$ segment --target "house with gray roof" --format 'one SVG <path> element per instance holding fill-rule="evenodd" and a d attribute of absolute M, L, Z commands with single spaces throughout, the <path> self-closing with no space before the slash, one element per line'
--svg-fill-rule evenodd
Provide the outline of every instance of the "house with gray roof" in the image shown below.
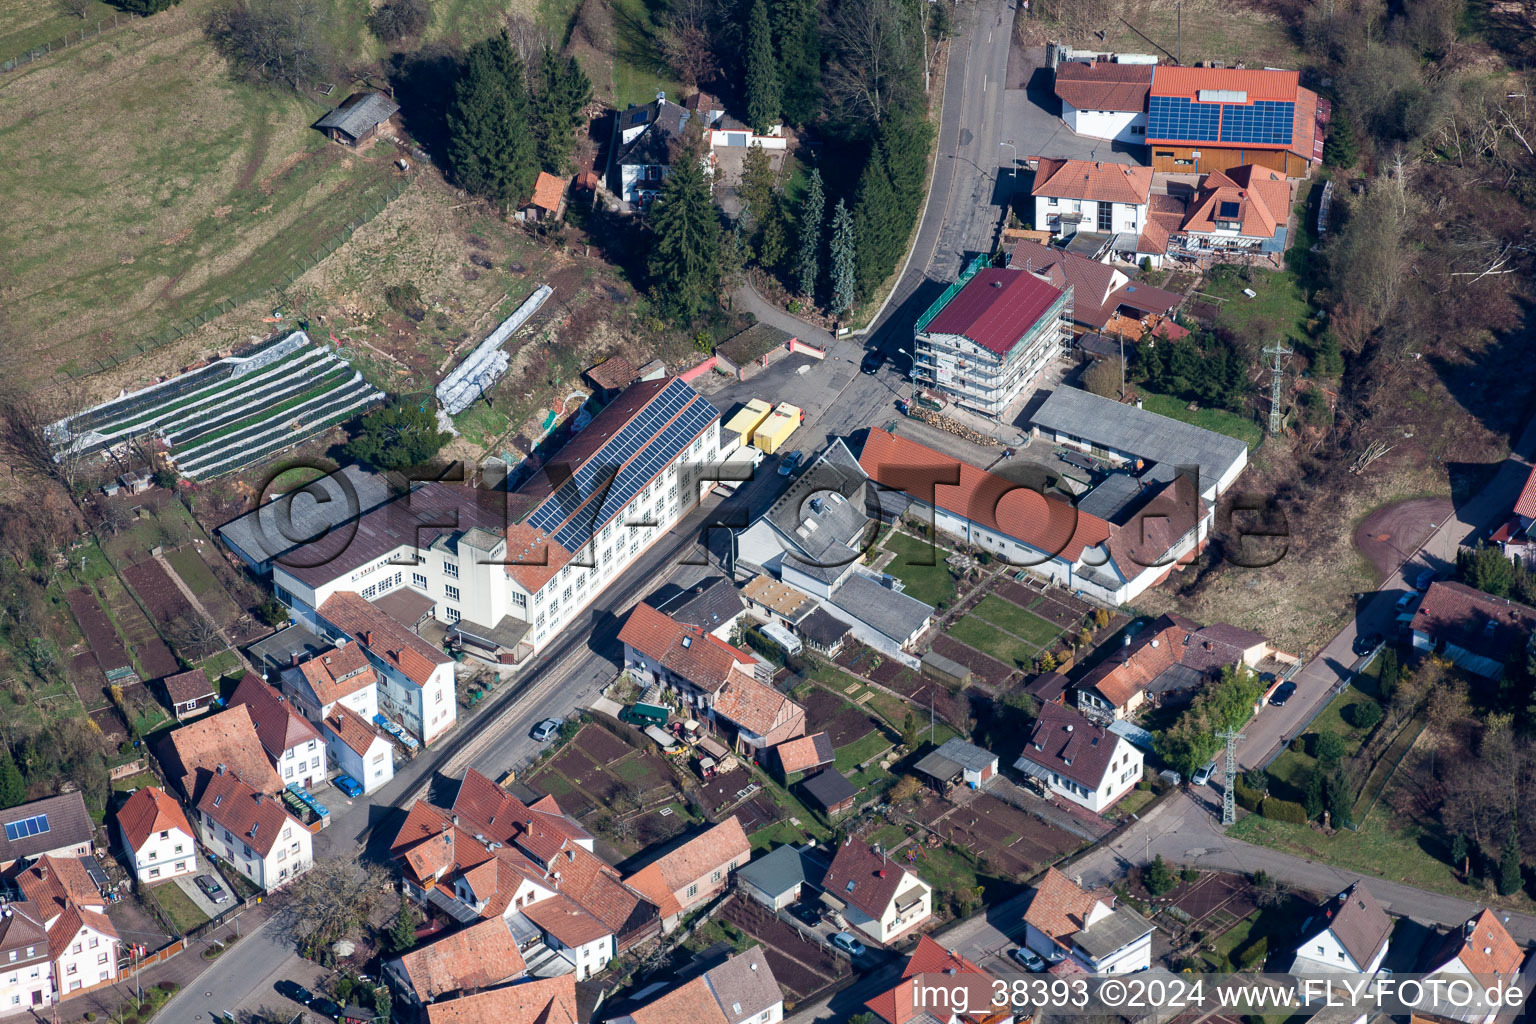
<path fill-rule="evenodd" d="M 996 755 L 959 737 L 953 737 L 920 759 L 915 766 L 917 771 L 935 781 L 943 793 L 961 784 L 973 789 L 981 789 L 998 773 L 998 759 Z"/>
<path fill-rule="evenodd" d="M 746 612 L 746 606 L 740 592 L 731 581 L 722 576 L 712 576 L 684 588 L 671 584 L 651 596 L 647 602 L 675 620 L 728 640 L 735 625 Z"/>
<path fill-rule="evenodd" d="M 656 101 L 619 112 L 616 134 L 618 194 L 626 202 L 642 208 L 658 195 L 663 181 L 670 169 L 672 142 L 681 136 L 684 126 L 691 118 L 692 112 L 678 104 L 669 101 L 659 92 Z"/>
<path fill-rule="evenodd" d="M 807 879 L 803 851 L 791 844 L 784 844 L 736 871 L 737 884 L 748 896 L 776 911 L 780 910 L 799 900 Z"/>
<path fill-rule="evenodd" d="M 365 90 L 352 94 L 313 125 L 333 141 L 354 147 L 373 138 L 380 127 L 399 111 L 399 105 L 381 93 Z"/>
<path fill-rule="evenodd" d="M 1354 973 L 1373 974 L 1380 969 L 1385 958 L 1393 928 L 1392 921 L 1368 889 L 1359 881 L 1323 902 L 1302 928 L 1303 939 L 1298 945 L 1291 971 L 1295 973 Z"/>
<path fill-rule="evenodd" d="M 871 522 L 864 509 L 868 477 L 841 439 L 834 439 L 806 468 L 764 514 L 736 537 L 734 562 L 739 573 L 766 573 L 822 599 L 862 560 Z"/>

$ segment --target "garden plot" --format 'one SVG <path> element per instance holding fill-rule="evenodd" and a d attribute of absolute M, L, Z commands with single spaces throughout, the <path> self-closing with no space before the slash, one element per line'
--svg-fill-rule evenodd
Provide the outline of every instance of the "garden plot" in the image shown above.
<path fill-rule="evenodd" d="M 121 630 L 146 679 L 160 678 L 180 671 L 180 664 L 161 638 L 155 628 L 120 581 L 113 576 L 100 580 L 97 585 L 104 605 Z"/>
<path fill-rule="evenodd" d="M 1014 674 L 1014 668 L 949 636 L 941 634 L 935 640 L 933 647 L 934 652 L 966 666 L 974 675 L 988 686 L 1000 690 Z"/>
<path fill-rule="evenodd" d="M 918 820 L 935 822 L 931 827 L 952 844 L 1009 878 L 1020 879 L 1082 845 L 1079 838 L 989 795 L 984 794 L 951 811 L 946 803 L 936 798 L 929 799 L 917 812 Z"/>
<path fill-rule="evenodd" d="M 85 411 L 50 427 L 57 446 L 80 456 L 103 453 L 139 437 L 153 436 L 165 439 L 178 470 L 191 479 L 207 479 L 246 467 L 341 422 L 382 400 L 383 394 L 363 380 L 362 375 L 324 345 L 315 344 L 304 332 L 294 332 L 156 385 Z"/>
<path fill-rule="evenodd" d="M 796 1002 L 803 1002 L 851 973 L 851 966 L 820 943 L 810 940 L 759 904 L 734 895 L 721 908 L 721 917 L 761 943 L 776 981 L 793 995 Z"/>

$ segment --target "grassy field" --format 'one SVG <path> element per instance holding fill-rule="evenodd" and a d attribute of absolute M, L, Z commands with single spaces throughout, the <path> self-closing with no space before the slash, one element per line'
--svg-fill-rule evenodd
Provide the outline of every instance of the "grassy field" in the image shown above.
<path fill-rule="evenodd" d="M 28 339 L 21 370 L 34 376 L 89 369 L 97 359 L 134 354 L 137 343 L 216 304 L 271 286 L 386 194 L 399 178 L 389 162 L 393 147 L 376 146 L 366 155 L 345 152 L 309 127 L 326 107 L 313 99 L 234 83 L 201 29 L 210 0 L 190 0 L 170 11 L 108 33 L 5 77 L 2 89 L 12 113 L 0 128 L 0 144 L 10 157 L 0 196 L 7 208 L 10 244 L 2 261 L 9 285 L 6 306 L 19 335 Z"/>
<path fill-rule="evenodd" d="M 1225 300 L 1220 303 L 1220 321 L 1238 334 L 1268 341 L 1283 340 L 1293 348 L 1309 346 L 1309 338 L 1305 327 L 1310 311 L 1301 287 L 1294 274 L 1287 270 L 1269 270 L 1261 268 L 1220 268 L 1210 273 L 1199 294 Z M 1256 297 L 1251 299 L 1243 293 L 1244 289 L 1254 290 Z"/>
<path fill-rule="evenodd" d="M 1299 68 L 1302 56 L 1286 24 L 1271 11 L 1240 3 L 1223 3 L 1218 0 L 1183 0 L 1181 20 L 1177 0 L 1126 0 L 1117 10 L 1121 17 L 1112 17 L 1091 26 L 1099 35 L 1065 41 L 1104 52 L 1152 53 L 1167 61 L 1181 50 L 1186 65 L 1200 60 L 1245 61 L 1249 67 Z M 1156 47 L 1129 26 L 1157 41 Z"/>
<path fill-rule="evenodd" d="M 1061 633 L 1060 627 L 995 595 L 989 595 L 977 604 L 970 614 L 978 616 L 988 622 L 1041 647 L 1051 644 Z"/>
<path fill-rule="evenodd" d="M 655 99 L 657 93 L 665 93 L 675 101 L 681 98 L 681 86 L 672 76 L 661 56 L 659 48 L 660 34 L 659 19 L 665 12 L 664 5 L 651 0 L 611 0 L 610 4 L 616 37 L 616 52 L 612 70 L 613 97 L 616 106 L 621 109 L 630 103 L 643 104 Z"/>
<path fill-rule="evenodd" d="M 175 882 L 171 881 L 154 887 L 148 891 L 181 935 L 210 920 L 180 888 Z"/>
<path fill-rule="evenodd" d="M 898 531 L 890 531 L 884 542 L 885 549 L 896 553 L 896 557 L 882 570 L 902 580 L 906 587 L 906 593 L 916 599 L 935 606 L 952 603 L 955 593 L 954 582 L 943 559 L 947 553 L 943 547 Z"/>
<path fill-rule="evenodd" d="M 956 639 L 1000 660 L 1013 663 L 1025 668 L 1030 668 L 1039 651 L 1037 647 L 1002 632 L 976 616 L 967 616 L 951 625 L 947 631 Z"/>
<path fill-rule="evenodd" d="M 1345 757 L 1351 757 L 1358 751 L 1365 738 L 1364 734 L 1351 724 L 1355 707 L 1376 702 L 1374 696 L 1353 687 L 1334 697 L 1308 728 L 1304 734 L 1309 751 L 1315 742 L 1315 736 L 1327 733 L 1340 736 L 1345 742 Z M 1317 762 L 1309 753 L 1287 749 L 1268 768 L 1270 775 L 1291 790 L 1286 792 L 1277 787 L 1276 795 L 1284 799 L 1295 800 L 1302 799 Z"/>
<path fill-rule="evenodd" d="M 1151 392 L 1138 385 L 1137 389 L 1143 400 L 1144 408 L 1148 411 L 1245 441 L 1252 449 L 1257 448 L 1263 438 L 1263 431 L 1257 421 L 1221 409 L 1201 408 L 1192 413 L 1187 407 L 1188 403 L 1179 399 Z"/>
<path fill-rule="evenodd" d="M 32 0 L 0 0 L 0 63 L 50 43 L 56 46 L 60 40 L 67 38 L 72 44 L 83 32 L 95 34 L 99 22 L 106 22 L 100 29 L 108 32 L 114 15 L 127 19 L 114 8 L 100 0 L 91 0 L 82 17 L 65 13 L 60 5 Z"/>

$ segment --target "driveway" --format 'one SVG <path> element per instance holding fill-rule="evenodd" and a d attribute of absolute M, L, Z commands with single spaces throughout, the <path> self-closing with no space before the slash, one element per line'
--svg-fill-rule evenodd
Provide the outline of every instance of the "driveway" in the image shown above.
<path fill-rule="evenodd" d="M 236 898 L 235 891 L 229 880 L 224 877 L 219 870 L 210 863 L 199 848 L 196 857 L 196 871 L 192 874 L 178 876 L 167 883 L 176 885 L 198 908 L 202 913 L 210 919 L 236 906 Z M 228 897 L 224 904 L 216 904 L 210 900 L 195 883 L 195 878 L 208 873 L 219 881 Z"/>

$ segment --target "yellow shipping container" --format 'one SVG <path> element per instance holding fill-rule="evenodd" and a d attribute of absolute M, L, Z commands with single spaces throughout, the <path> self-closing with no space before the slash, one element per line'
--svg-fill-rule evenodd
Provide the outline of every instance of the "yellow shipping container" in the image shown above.
<path fill-rule="evenodd" d="M 799 426 L 805 416 L 801 409 L 787 403 L 780 403 L 754 432 L 752 444 L 766 454 L 773 454 L 781 449 L 787 440 Z"/>
<path fill-rule="evenodd" d="M 770 404 L 761 399 L 753 399 L 747 403 L 724 424 L 723 431 L 737 433 L 740 437 L 740 444 L 751 444 L 754 431 L 768 418 L 772 411 Z"/>

